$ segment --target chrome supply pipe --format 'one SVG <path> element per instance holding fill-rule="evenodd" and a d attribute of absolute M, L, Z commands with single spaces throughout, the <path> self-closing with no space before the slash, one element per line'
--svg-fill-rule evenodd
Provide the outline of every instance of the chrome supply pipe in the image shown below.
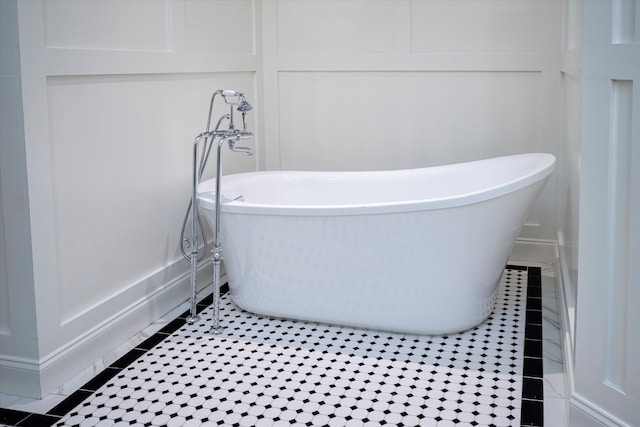
<path fill-rule="evenodd" d="M 191 252 L 189 258 L 191 265 L 191 280 L 190 313 L 186 318 L 186 322 L 190 324 L 196 323 L 199 319 L 197 312 L 197 276 L 198 250 L 198 236 L 197 229 L 199 224 L 202 231 L 204 229 L 201 225 L 198 211 L 197 190 L 199 179 L 202 173 L 202 168 L 198 169 L 198 164 L 197 160 L 198 154 L 198 146 L 201 139 L 205 137 L 205 143 L 210 134 L 205 132 L 197 136 L 194 140 L 193 167 L 193 184 L 191 206 L 192 233 L 191 238 Z M 204 250 L 206 251 L 206 237 Z M 204 146 L 203 150 L 207 148 Z"/>
<path fill-rule="evenodd" d="M 222 258 L 221 242 L 219 237 L 220 225 L 221 147 L 227 142 L 231 151 L 253 155 L 252 149 L 245 147 L 236 147 L 235 142 L 252 138 L 253 134 L 247 130 L 246 121 L 246 113 L 253 109 L 242 93 L 232 90 L 219 90 L 214 92 L 211 98 L 206 130 L 194 139 L 193 172 L 193 179 L 192 198 L 183 222 L 181 233 L 181 250 L 184 258 L 191 262 L 191 284 L 190 313 L 186 319 L 188 323 L 193 324 L 199 320 L 197 313 L 197 264 L 203 257 L 199 259 L 198 226 L 201 230 L 205 255 L 208 244 L 201 219 L 199 215 L 197 197 L 197 189 L 215 140 L 219 138 L 217 145 L 217 167 L 214 239 L 212 253 L 214 272 L 214 318 L 211 333 L 217 336 L 221 331 L 219 316 L 220 284 L 220 265 Z M 219 94 L 230 107 L 229 113 L 225 114 L 219 118 L 213 131 L 210 130 L 213 110 L 215 99 Z M 242 115 L 242 130 L 236 129 L 234 121 L 234 106 Z M 185 239 L 184 235 L 189 213 L 191 208 L 191 239 Z M 200 163 L 198 166 L 198 147 L 202 139 L 204 139 Z M 224 130 L 219 129 L 224 120 L 229 120 L 228 128 Z M 188 254 L 183 245 L 186 241 L 191 248 Z"/>
<path fill-rule="evenodd" d="M 219 142 L 217 148 L 215 197 L 215 222 L 214 239 L 212 251 L 213 275 L 213 323 L 209 333 L 214 335 L 218 335 L 222 333 L 222 329 L 220 323 L 220 265 L 222 261 L 222 255 L 221 244 L 219 236 L 220 230 L 220 210 L 221 196 L 220 194 L 222 169 L 221 162 L 221 148 L 226 140 L 223 136 Z"/>
<path fill-rule="evenodd" d="M 222 333 L 222 328 L 220 325 L 220 266 L 223 256 L 220 239 L 221 205 L 221 180 L 222 176 L 221 149 L 225 142 L 229 143 L 229 147 L 232 151 L 241 152 L 250 155 L 254 154 L 249 147 L 235 147 L 235 143 L 241 139 L 247 139 L 252 136 L 251 132 L 231 130 L 219 140 L 217 150 L 217 160 L 216 164 L 217 168 L 215 191 L 215 226 L 213 247 L 212 251 L 213 273 L 213 323 L 209 333 L 214 335 L 218 335 Z"/>

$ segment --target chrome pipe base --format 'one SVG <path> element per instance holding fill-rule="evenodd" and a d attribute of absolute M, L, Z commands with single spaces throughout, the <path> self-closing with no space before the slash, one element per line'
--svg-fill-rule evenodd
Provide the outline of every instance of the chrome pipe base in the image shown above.
<path fill-rule="evenodd" d="M 192 325 L 196 323 L 200 320 L 200 316 L 196 314 L 197 315 L 188 315 L 185 320 L 187 324 Z"/>
<path fill-rule="evenodd" d="M 220 335 L 223 333 L 224 329 L 223 327 L 219 326 L 216 328 L 217 327 L 213 327 L 209 330 L 209 334 L 216 336 Z"/>
<path fill-rule="evenodd" d="M 217 226 L 216 230 L 213 253 L 213 299 L 213 312 L 212 327 L 209 333 L 215 336 L 221 334 L 223 329 L 220 324 L 220 283 L 221 279 L 220 274 L 220 266 L 222 258 L 222 252 L 218 241 L 219 229 Z M 217 222 L 220 214 L 219 207 L 219 200 L 216 204 L 216 222 Z"/>

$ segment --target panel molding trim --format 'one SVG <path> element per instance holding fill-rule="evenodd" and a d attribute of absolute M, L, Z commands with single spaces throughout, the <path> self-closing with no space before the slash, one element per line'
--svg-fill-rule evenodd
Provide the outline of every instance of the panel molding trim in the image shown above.
<path fill-rule="evenodd" d="M 623 80 L 612 80 L 610 128 L 608 178 L 606 259 L 608 304 L 605 363 L 605 382 L 614 389 L 624 392 L 628 376 L 627 367 L 628 337 L 629 321 L 629 308 L 626 302 L 629 294 L 631 271 L 630 247 L 632 235 L 630 202 L 632 188 L 631 173 L 632 163 L 633 81 Z"/>
<path fill-rule="evenodd" d="M 165 286 L 122 309 L 111 317 L 85 333 L 38 360 L 32 359 L 0 356 L 0 376 L 3 389 L 32 398 L 41 398 L 52 392 L 118 346 L 162 316 L 187 300 L 190 294 L 190 272 L 188 268 L 181 268 L 182 272 Z M 198 287 L 199 291 L 210 285 L 213 271 L 211 261 L 207 260 L 200 265 L 198 271 L 199 282 Z M 122 306 L 114 297 L 102 302 L 103 309 L 117 309 Z M 77 322 L 83 322 L 82 316 L 72 319 Z M 145 287 L 145 280 L 137 285 Z"/>
<path fill-rule="evenodd" d="M 618 418 L 595 403 L 576 393 L 572 393 L 569 400 L 570 411 L 572 412 L 570 416 L 570 427 L 597 427 L 608 426 L 629 427 L 633 427 L 632 425 L 625 422 Z M 577 415 L 575 411 L 577 411 L 581 416 L 580 418 L 576 418 Z M 586 424 L 588 419 L 592 424 Z"/>

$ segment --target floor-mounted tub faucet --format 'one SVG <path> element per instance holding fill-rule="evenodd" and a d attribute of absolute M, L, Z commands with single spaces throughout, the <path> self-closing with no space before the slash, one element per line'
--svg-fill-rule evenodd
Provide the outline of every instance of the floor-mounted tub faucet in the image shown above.
<path fill-rule="evenodd" d="M 198 135 L 194 140 L 193 173 L 193 185 L 191 202 L 187 210 L 182 228 L 182 252 L 184 257 L 191 262 L 191 288 L 190 313 L 186 320 L 192 324 L 199 320 L 197 313 L 197 262 L 203 259 L 204 255 L 198 257 L 198 227 L 203 238 L 205 253 L 208 245 L 198 210 L 197 193 L 197 188 L 207 162 L 213 143 L 218 138 L 216 162 L 215 217 L 214 237 L 212 253 L 213 270 L 213 302 L 214 306 L 213 323 L 210 333 L 216 335 L 221 333 L 219 314 L 220 286 L 220 264 L 222 260 L 222 251 L 219 237 L 220 229 L 220 213 L 221 153 L 222 146 L 227 143 L 231 151 L 252 155 L 253 151 L 248 147 L 235 146 L 238 141 L 252 139 L 253 133 L 247 130 L 246 114 L 254 108 L 248 102 L 243 93 L 232 90 L 218 90 L 213 94 L 211 99 L 206 131 Z M 229 113 L 222 116 L 218 119 L 214 130 L 210 130 L 214 101 L 219 94 L 230 108 Z M 184 236 L 188 215 L 191 208 L 191 237 L 186 240 Z M 234 109 L 242 114 L 242 129 L 237 129 L 234 122 Z M 203 141 L 199 164 L 198 161 L 198 145 Z M 229 121 L 227 129 L 220 129 L 222 124 L 225 120 Z M 184 247 L 185 243 L 192 252 L 188 253 Z"/>

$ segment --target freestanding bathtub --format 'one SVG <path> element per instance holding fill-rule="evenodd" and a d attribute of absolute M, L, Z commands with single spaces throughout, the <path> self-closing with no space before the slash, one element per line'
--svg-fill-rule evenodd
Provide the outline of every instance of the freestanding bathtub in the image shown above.
<path fill-rule="evenodd" d="M 500 277 L 515 240 L 534 202 L 554 169 L 555 156 L 537 153 L 496 158 L 444 166 L 407 170 L 356 172 L 303 172 L 279 171 L 247 173 L 223 176 L 221 186 L 221 242 L 232 301 L 244 310 L 263 315 L 414 334 L 447 334 L 465 330 L 480 324 L 492 311 Z M 199 185 L 197 198 L 209 224 L 213 224 L 215 213 L 215 179 Z"/>

